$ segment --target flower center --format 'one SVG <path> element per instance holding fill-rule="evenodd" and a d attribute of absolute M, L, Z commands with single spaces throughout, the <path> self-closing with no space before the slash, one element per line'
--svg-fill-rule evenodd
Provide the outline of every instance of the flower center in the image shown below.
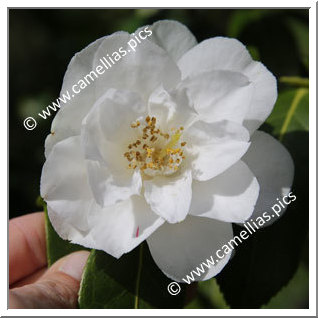
<path fill-rule="evenodd" d="M 185 159 L 183 148 L 186 144 L 186 142 L 181 142 L 182 132 L 184 129 L 182 126 L 177 129 L 172 127 L 170 133 L 164 132 L 159 129 L 156 124 L 156 117 L 147 116 L 142 124 L 142 120 L 137 120 L 131 124 L 131 129 L 136 129 L 139 136 L 134 142 L 128 145 L 128 151 L 123 154 L 129 162 L 128 167 L 130 169 L 134 169 L 139 168 L 141 172 L 149 176 L 164 175 L 169 175 L 176 172 L 181 164 L 183 159 Z"/>

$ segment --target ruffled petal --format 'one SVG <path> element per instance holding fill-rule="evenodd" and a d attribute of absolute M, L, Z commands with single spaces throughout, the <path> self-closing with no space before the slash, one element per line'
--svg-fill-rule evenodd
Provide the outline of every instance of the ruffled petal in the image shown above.
<path fill-rule="evenodd" d="M 248 51 L 242 43 L 235 39 L 220 37 L 216 37 L 203 41 L 191 49 L 179 59 L 178 65 L 182 73 L 182 79 L 204 72 L 209 72 L 215 70 L 228 70 L 242 73 L 248 77 L 249 81 L 253 83 L 254 89 L 252 98 L 249 109 L 246 115 L 244 122 L 245 127 L 249 130 L 251 134 L 263 123 L 271 112 L 277 97 L 277 86 L 275 77 L 272 74 L 262 63 L 253 61 Z"/>
<path fill-rule="evenodd" d="M 160 176 L 156 177 L 148 181 L 144 180 L 144 190 L 145 188 L 144 196 L 153 211 L 170 223 L 175 223 L 184 220 L 189 211 L 192 194 L 192 180 L 191 171 L 186 170 L 176 175 L 160 177 Z"/>
<path fill-rule="evenodd" d="M 208 180 L 222 173 L 239 160 L 247 150 L 249 146 L 249 135 L 247 130 L 239 124 L 227 121 L 222 121 L 215 123 L 208 123 L 200 121 L 196 121 L 185 133 L 184 138 L 187 142 L 185 149 L 187 159 L 192 169 L 194 180 L 204 181 Z"/>
<path fill-rule="evenodd" d="M 259 193 L 259 185 L 256 178 L 245 163 L 241 161 L 239 161 L 224 172 L 216 177 L 204 182 L 196 181 L 193 182 L 192 195 L 192 200 L 190 210 L 190 214 L 219 220 L 225 222 L 243 222 L 249 218 L 253 212 Z"/>
<path fill-rule="evenodd" d="M 277 216 L 272 209 L 272 206 L 277 205 L 275 210 L 279 212 L 280 217 L 284 212 L 288 205 L 283 203 L 284 208 L 278 203 L 277 198 L 282 202 L 282 198 L 290 192 L 293 181 L 294 173 L 294 165 L 293 160 L 286 148 L 277 140 L 268 134 L 261 131 L 256 131 L 253 135 L 251 141 L 251 146 L 242 159 L 246 163 L 258 180 L 260 187 L 260 191 L 259 195 L 252 218 L 255 220 L 265 212 L 269 213 L 273 217 L 263 225 L 266 226 L 271 224 L 279 218 Z M 292 202 L 288 197 L 285 201 Z"/>
<path fill-rule="evenodd" d="M 175 62 L 185 53 L 191 48 L 195 46 L 197 43 L 196 39 L 186 26 L 176 21 L 170 20 L 160 20 L 149 26 L 145 27 L 145 26 L 138 29 L 135 34 L 140 36 L 140 32 L 146 28 L 148 32 L 148 39 L 156 44 L 166 51 Z M 141 34 L 144 38 L 147 32 L 142 32 Z M 149 29 L 153 33 L 149 36 Z"/>
<path fill-rule="evenodd" d="M 218 254 L 225 257 L 219 260 L 216 256 L 217 251 L 233 237 L 232 224 L 206 218 L 188 216 L 183 222 L 176 224 L 172 224 L 166 223 L 150 236 L 147 240 L 151 254 L 155 262 L 162 271 L 171 279 L 180 282 L 187 282 L 188 276 L 192 277 L 197 281 L 207 280 L 216 275 L 220 272 L 230 259 L 230 251 L 226 256 L 222 251 Z M 210 268 L 205 267 L 202 262 L 208 263 L 207 259 L 211 261 L 211 256 L 214 258 L 215 265 L 210 264 Z M 204 273 L 199 276 L 194 274 L 192 271 L 197 271 L 197 267 L 200 268 L 203 266 Z"/>

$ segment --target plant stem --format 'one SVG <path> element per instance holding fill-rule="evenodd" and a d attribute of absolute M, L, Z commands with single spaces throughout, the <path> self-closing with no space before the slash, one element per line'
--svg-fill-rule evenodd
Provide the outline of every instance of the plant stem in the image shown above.
<path fill-rule="evenodd" d="M 289 110 L 288 109 L 287 115 L 281 128 L 279 136 L 279 140 L 282 141 L 286 132 L 290 122 L 296 110 L 299 103 L 303 97 L 308 91 L 308 89 L 304 88 L 299 88 L 296 92 Z"/>
<path fill-rule="evenodd" d="M 286 84 L 294 86 L 303 87 L 309 87 L 309 79 L 307 78 L 303 78 L 295 76 L 291 77 L 287 76 L 283 76 L 281 77 L 280 78 L 280 82 Z"/>
<path fill-rule="evenodd" d="M 135 296 L 135 302 L 134 309 L 138 309 L 139 307 L 139 293 L 140 283 L 142 267 L 143 259 L 143 242 L 140 246 L 139 253 L 139 258 L 138 269 L 136 281 Z"/>

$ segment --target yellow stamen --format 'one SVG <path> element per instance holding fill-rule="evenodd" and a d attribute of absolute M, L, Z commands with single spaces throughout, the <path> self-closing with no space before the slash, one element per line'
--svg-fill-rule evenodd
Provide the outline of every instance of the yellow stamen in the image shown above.
<path fill-rule="evenodd" d="M 167 154 L 167 150 L 173 148 L 178 142 L 181 136 L 181 134 L 179 133 L 175 133 L 175 134 L 171 136 L 171 138 L 169 142 L 166 146 L 166 148 L 163 148 L 160 153 L 159 156 L 160 160 L 161 159 Z"/>

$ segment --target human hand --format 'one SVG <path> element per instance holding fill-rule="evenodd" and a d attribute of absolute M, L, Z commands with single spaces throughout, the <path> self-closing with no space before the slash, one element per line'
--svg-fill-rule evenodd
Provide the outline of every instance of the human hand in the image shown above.
<path fill-rule="evenodd" d="M 9 309 L 34 308 L 76 308 L 77 304 L 78 292 L 82 274 L 89 252 L 85 251 L 76 252 L 66 256 L 55 263 L 49 268 L 47 268 L 45 233 L 44 222 L 44 212 L 39 212 L 12 219 L 9 223 L 9 283 L 10 287 L 9 296 Z"/>

